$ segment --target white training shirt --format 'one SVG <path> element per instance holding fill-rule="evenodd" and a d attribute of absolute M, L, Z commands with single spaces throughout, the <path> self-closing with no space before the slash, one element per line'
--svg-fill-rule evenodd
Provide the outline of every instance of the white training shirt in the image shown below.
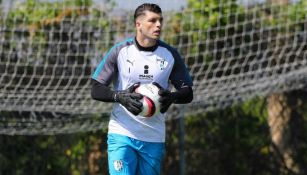
<path fill-rule="evenodd" d="M 92 77 L 95 80 L 107 86 L 113 82 L 114 90 L 118 91 L 126 89 L 135 83 L 140 82 L 143 84 L 154 82 L 156 82 L 166 89 L 170 87 L 170 83 L 172 83 L 176 89 L 187 86 L 192 86 L 192 80 L 184 63 L 177 51 L 162 41 L 158 40 L 157 45 L 149 49 L 144 48 L 139 45 L 133 37 L 112 47 L 96 69 Z M 135 116 L 119 103 L 115 103 L 110 117 L 108 132 L 124 135 L 136 139 L 149 142 L 165 142 L 165 115 L 160 113 L 151 117 Z"/>

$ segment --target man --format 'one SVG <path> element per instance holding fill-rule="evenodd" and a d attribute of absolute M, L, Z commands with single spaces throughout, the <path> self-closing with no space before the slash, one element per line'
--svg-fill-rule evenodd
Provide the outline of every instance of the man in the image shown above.
<path fill-rule="evenodd" d="M 165 118 L 164 114 L 168 109 L 172 103 L 182 104 L 191 102 L 193 98 L 192 81 L 187 69 L 183 61 L 177 51 L 165 43 L 159 40 L 163 21 L 161 8 L 155 4 L 146 3 L 141 5 L 135 10 L 134 19 L 136 30 L 136 37 L 127 40 L 112 47 L 96 69 L 92 77 L 93 81 L 92 90 L 92 98 L 104 102 L 110 102 L 114 103 L 108 127 L 108 161 L 110 174 L 126 174 L 133 175 L 137 174 L 144 175 L 155 175 L 160 174 L 161 164 L 165 150 Z M 141 84 L 154 83 L 160 87 L 160 113 L 151 117 L 146 117 L 139 115 L 142 110 L 142 104 L 140 101 L 144 96 L 133 91 Z M 175 87 L 176 92 L 170 92 L 170 83 Z M 112 81 L 114 90 L 108 88 Z"/>

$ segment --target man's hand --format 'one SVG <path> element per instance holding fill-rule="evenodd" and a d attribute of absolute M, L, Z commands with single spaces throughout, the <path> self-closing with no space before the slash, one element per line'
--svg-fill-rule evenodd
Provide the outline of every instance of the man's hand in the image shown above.
<path fill-rule="evenodd" d="M 114 97 L 114 101 L 117 102 L 118 102 L 123 105 L 126 109 L 132 113 L 132 114 L 137 115 L 142 111 L 143 105 L 139 100 L 143 99 L 143 95 L 134 92 L 136 88 L 140 86 L 140 83 L 135 83 L 127 89 L 123 91 L 119 91 L 115 93 Z"/>
<path fill-rule="evenodd" d="M 165 113 L 171 105 L 175 100 L 175 98 L 171 91 L 165 89 L 161 89 L 159 92 L 160 97 L 159 102 L 161 103 L 160 107 L 160 111 L 161 113 Z"/>
<path fill-rule="evenodd" d="M 168 90 L 164 89 L 162 86 L 155 82 L 152 83 L 160 89 L 159 91 L 160 99 L 159 97 L 160 107 L 160 111 L 161 113 L 165 113 L 171 105 L 175 100 L 175 95 L 174 97 L 173 93 Z"/>
<path fill-rule="evenodd" d="M 171 105 L 173 103 L 179 104 L 183 104 L 190 103 L 193 99 L 193 91 L 191 87 L 187 86 L 180 88 L 175 92 L 172 92 L 166 89 L 165 89 L 157 83 L 155 82 L 152 83 L 161 89 L 159 91 L 160 99 L 159 97 L 160 107 L 160 111 L 161 113 L 165 113 Z"/>

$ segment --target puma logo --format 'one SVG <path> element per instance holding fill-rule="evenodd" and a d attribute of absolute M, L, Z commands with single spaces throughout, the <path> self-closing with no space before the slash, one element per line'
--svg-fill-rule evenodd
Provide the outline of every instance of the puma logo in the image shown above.
<path fill-rule="evenodd" d="M 128 59 L 126 61 L 132 65 L 133 67 L 134 61 L 135 60 L 132 61 Z"/>

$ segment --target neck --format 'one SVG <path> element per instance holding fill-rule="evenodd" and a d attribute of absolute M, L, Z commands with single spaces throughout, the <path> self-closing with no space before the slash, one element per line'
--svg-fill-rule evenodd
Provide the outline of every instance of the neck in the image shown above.
<path fill-rule="evenodd" d="M 137 35 L 136 38 L 139 45 L 143 47 L 152 47 L 156 45 L 157 41 L 156 39 L 146 38 L 139 35 Z"/>
<path fill-rule="evenodd" d="M 156 44 L 152 46 L 148 47 L 144 47 L 140 45 L 137 39 L 135 37 L 135 44 L 136 46 L 140 51 L 153 52 L 157 49 L 158 45 L 157 41 Z"/>

